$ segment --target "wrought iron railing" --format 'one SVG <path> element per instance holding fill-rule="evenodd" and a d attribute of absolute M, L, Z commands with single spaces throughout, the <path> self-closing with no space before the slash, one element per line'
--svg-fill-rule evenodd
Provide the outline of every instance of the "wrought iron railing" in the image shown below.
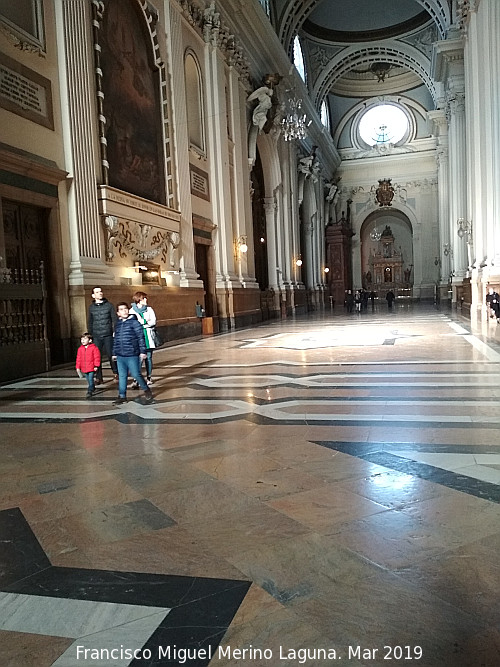
<path fill-rule="evenodd" d="M 20 345 L 28 343 L 44 343 L 48 350 L 46 305 L 46 297 L 43 264 L 37 269 L 0 269 L 0 346 Z"/>

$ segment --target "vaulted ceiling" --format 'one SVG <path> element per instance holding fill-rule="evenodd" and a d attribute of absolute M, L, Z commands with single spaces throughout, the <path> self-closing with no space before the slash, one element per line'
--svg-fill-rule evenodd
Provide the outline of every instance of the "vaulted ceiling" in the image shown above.
<path fill-rule="evenodd" d="M 317 106 L 325 99 L 329 105 L 334 133 L 343 116 L 361 100 L 389 95 L 408 95 L 428 110 L 436 107 L 440 92 L 431 76 L 432 43 L 444 38 L 451 24 L 451 0 L 271 0 L 273 22 L 285 48 L 290 50 L 295 36 L 299 36 L 304 55 L 307 77 L 307 86 Z"/>

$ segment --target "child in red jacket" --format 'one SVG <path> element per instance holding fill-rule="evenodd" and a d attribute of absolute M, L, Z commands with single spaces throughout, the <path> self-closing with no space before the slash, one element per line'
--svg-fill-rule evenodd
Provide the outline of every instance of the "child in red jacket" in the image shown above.
<path fill-rule="evenodd" d="M 85 376 L 88 384 L 88 390 L 86 396 L 88 400 L 96 393 L 94 381 L 94 376 L 100 365 L 101 361 L 101 356 L 98 348 L 92 341 L 92 336 L 87 332 L 81 335 L 81 346 L 77 349 L 76 368 L 77 372 L 80 377 Z"/>

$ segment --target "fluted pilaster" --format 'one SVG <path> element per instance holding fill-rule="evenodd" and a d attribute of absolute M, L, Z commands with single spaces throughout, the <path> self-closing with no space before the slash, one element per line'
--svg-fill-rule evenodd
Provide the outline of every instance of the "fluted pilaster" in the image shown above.
<path fill-rule="evenodd" d="M 81 284 L 85 282 L 85 272 L 107 272 L 102 260 L 103 253 L 96 185 L 98 178 L 96 167 L 97 133 L 96 129 L 93 42 L 91 29 L 92 23 L 91 2 L 79 0 L 63 0 L 56 8 L 61 81 L 62 111 L 66 150 L 66 167 L 72 180 L 68 198 L 68 210 L 71 250 L 71 267 L 70 284 Z"/>

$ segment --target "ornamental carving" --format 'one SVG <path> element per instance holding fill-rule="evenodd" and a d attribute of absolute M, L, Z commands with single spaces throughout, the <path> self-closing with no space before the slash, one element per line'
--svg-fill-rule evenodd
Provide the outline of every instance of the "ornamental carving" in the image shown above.
<path fill-rule="evenodd" d="M 379 187 L 375 189 L 375 196 L 378 203 L 380 207 L 392 206 L 392 202 L 395 193 L 394 188 L 391 183 L 392 178 L 388 178 L 384 179 L 381 179 L 378 181 Z M 374 185 L 372 189 L 375 187 Z"/>
<path fill-rule="evenodd" d="M 106 239 L 106 258 L 110 263 L 114 258 L 116 249 L 121 258 L 131 256 L 139 260 L 151 261 L 159 256 L 164 264 L 168 259 L 171 267 L 175 267 L 175 252 L 180 244 L 180 235 L 176 232 L 166 231 L 141 223 L 120 220 L 116 217 L 108 215 L 104 217 L 103 221 Z"/>
<path fill-rule="evenodd" d="M 0 31 L 10 40 L 14 47 L 20 50 L 25 52 L 34 53 L 41 57 L 45 58 L 46 54 L 44 50 L 41 45 L 21 38 L 20 36 L 13 31 L 8 28 L 4 23 L 0 22 Z"/>

